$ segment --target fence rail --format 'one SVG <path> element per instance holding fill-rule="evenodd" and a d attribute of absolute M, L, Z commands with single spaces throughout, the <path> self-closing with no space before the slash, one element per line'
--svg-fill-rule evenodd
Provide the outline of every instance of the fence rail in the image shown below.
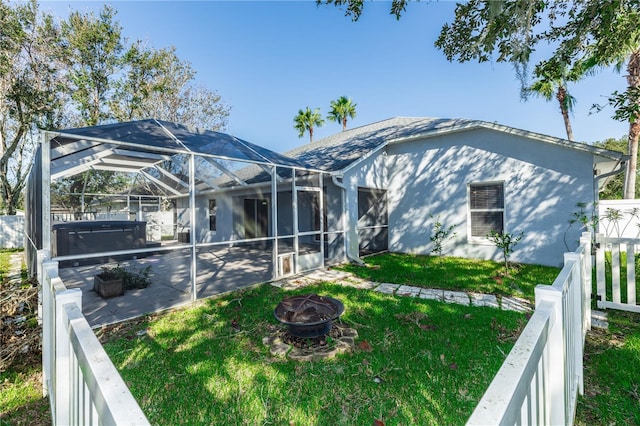
<path fill-rule="evenodd" d="M 574 252 L 565 254 L 565 265 L 552 285 L 538 285 L 535 290 L 536 308 L 530 320 L 468 421 L 467 425 L 532 424 L 555 424 L 572 425 L 574 417 L 578 393 L 583 394 L 583 354 L 585 334 L 590 327 L 591 255 L 591 236 L 586 232 L 581 239 L 579 248 Z"/>
<path fill-rule="evenodd" d="M 53 425 L 149 425 L 148 421 L 106 353 L 82 313 L 82 292 L 78 289 L 67 289 L 58 275 L 58 264 L 47 260 L 49 256 L 46 251 L 42 250 L 38 253 L 38 278 L 42 286 L 43 298 L 43 380 L 44 390 L 49 396 Z"/>

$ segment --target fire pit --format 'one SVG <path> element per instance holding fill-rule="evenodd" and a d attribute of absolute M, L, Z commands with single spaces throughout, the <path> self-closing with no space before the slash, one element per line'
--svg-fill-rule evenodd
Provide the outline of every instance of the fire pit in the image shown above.
<path fill-rule="evenodd" d="M 338 318 L 344 311 L 344 306 L 342 302 L 336 299 L 330 297 L 313 294 L 294 296 L 282 300 L 276 307 L 274 312 L 275 318 L 283 324 L 288 325 L 288 332 L 295 337 L 310 338 L 321 336 L 327 334 L 331 329 L 332 321 Z"/>

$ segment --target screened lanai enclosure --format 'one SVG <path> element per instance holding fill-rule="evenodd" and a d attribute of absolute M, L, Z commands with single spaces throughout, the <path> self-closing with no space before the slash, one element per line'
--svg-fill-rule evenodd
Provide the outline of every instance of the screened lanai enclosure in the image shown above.
<path fill-rule="evenodd" d="M 326 174 L 301 162 L 223 133 L 191 129 L 179 124 L 154 119 L 82 128 L 44 132 L 27 187 L 27 256 L 30 272 L 35 273 L 37 252 L 58 262 L 60 277 L 68 288 L 81 288 L 83 292 L 83 311 L 92 327 L 171 307 L 345 260 L 344 210 L 342 189 Z M 102 188 L 99 194 L 82 191 L 66 195 L 81 200 L 77 209 L 72 212 L 57 204 L 52 195 L 52 185 L 69 177 L 114 171 L 127 177 L 130 187 L 125 191 L 110 192 L 110 188 Z M 108 266 L 120 265 L 132 273 L 148 272 L 150 285 L 145 288 L 128 290 L 121 297 L 101 298 L 93 289 L 94 276 Z"/>

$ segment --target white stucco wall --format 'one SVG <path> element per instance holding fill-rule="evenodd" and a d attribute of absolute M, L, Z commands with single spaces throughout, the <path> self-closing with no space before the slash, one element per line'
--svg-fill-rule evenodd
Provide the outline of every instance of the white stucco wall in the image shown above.
<path fill-rule="evenodd" d="M 505 205 L 505 231 L 512 233 L 524 232 L 524 237 L 511 257 L 512 261 L 558 266 L 562 264 L 563 254 L 567 249 L 564 242 L 569 219 L 578 202 L 593 202 L 593 178 L 591 154 L 581 152 L 495 131 L 481 129 L 387 146 L 389 221 L 389 251 L 429 254 L 432 248 L 430 237 L 433 231 L 434 218 L 439 218 L 445 227 L 455 225 L 456 239 L 445 246 L 442 254 L 485 259 L 500 259 L 500 254 L 491 243 L 469 242 L 467 187 L 471 183 L 504 181 Z M 576 246 L 580 231 L 576 228 L 570 230 L 565 239 L 572 251 Z"/>

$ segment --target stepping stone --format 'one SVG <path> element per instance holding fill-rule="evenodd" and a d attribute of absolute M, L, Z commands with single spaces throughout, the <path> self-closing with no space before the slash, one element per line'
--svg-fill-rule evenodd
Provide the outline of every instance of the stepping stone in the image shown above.
<path fill-rule="evenodd" d="M 495 295 L 473 293 L 469 293 L 471 300 L 471 306 L 478 306 L 496 308 L 500 307 L 499 303 Z"/>
<path fill-rule="evenodd" d="M 420 298 L 425 299 L 441 301 L 445 300 L 444 299 L 443 290 L 440 289 L 422 288 L 419 295 Z"/>
<path fill-rule="evenodd" d="M 449 303 L 454 303 L 468 306 L 470 303 L 469 297 L 466 292 L 447 291 L 443 291 L 444 302 Z"/>
<path fill-rule="evenodd" d="M 607 329 L 608 329 L 608 324 L 607 313 L 601 311 L 593 310 L 591 312 L 591 326 L 596 328 Z"/>
<path fill-rule="evenodd" d="M 379 286 L 381 284 L 379 283 L 370 281 L 362 280 L 356 280 L 350 279 L 347 281 L 340 282 L 344 285 L 360 289 L 372 290 Z"/>
<path fill-rule="evenodd" d="M 416 297 L 420 294 L 421 288 L 418 287 L 402 285 L 397 289 L 396 294 L 397 295 L 401 296 Z"/>
<path fill-rule="evenodd" d="M 524 313 L 531 312 L 533 309 L 532 304 L 527 300 L 515 297 L 503 297 L 501 301 L 501 308 L 504 310 L 514 311 Z"/>
<path fill-rule="evenodd" d="M 347 273 L 339 271 L 329 270 L 315 270 L 306 275 L 307 278 L 319 281 L 337 281 L 345 279 L 348 275 Z"/>
<path fill-rule="evenodd" d="M 400 286 L 399 284 L 383 283 L 377 287 L 373 290 L 380 292 L 384 294 L 394 294 L 394 293 Z"/>

